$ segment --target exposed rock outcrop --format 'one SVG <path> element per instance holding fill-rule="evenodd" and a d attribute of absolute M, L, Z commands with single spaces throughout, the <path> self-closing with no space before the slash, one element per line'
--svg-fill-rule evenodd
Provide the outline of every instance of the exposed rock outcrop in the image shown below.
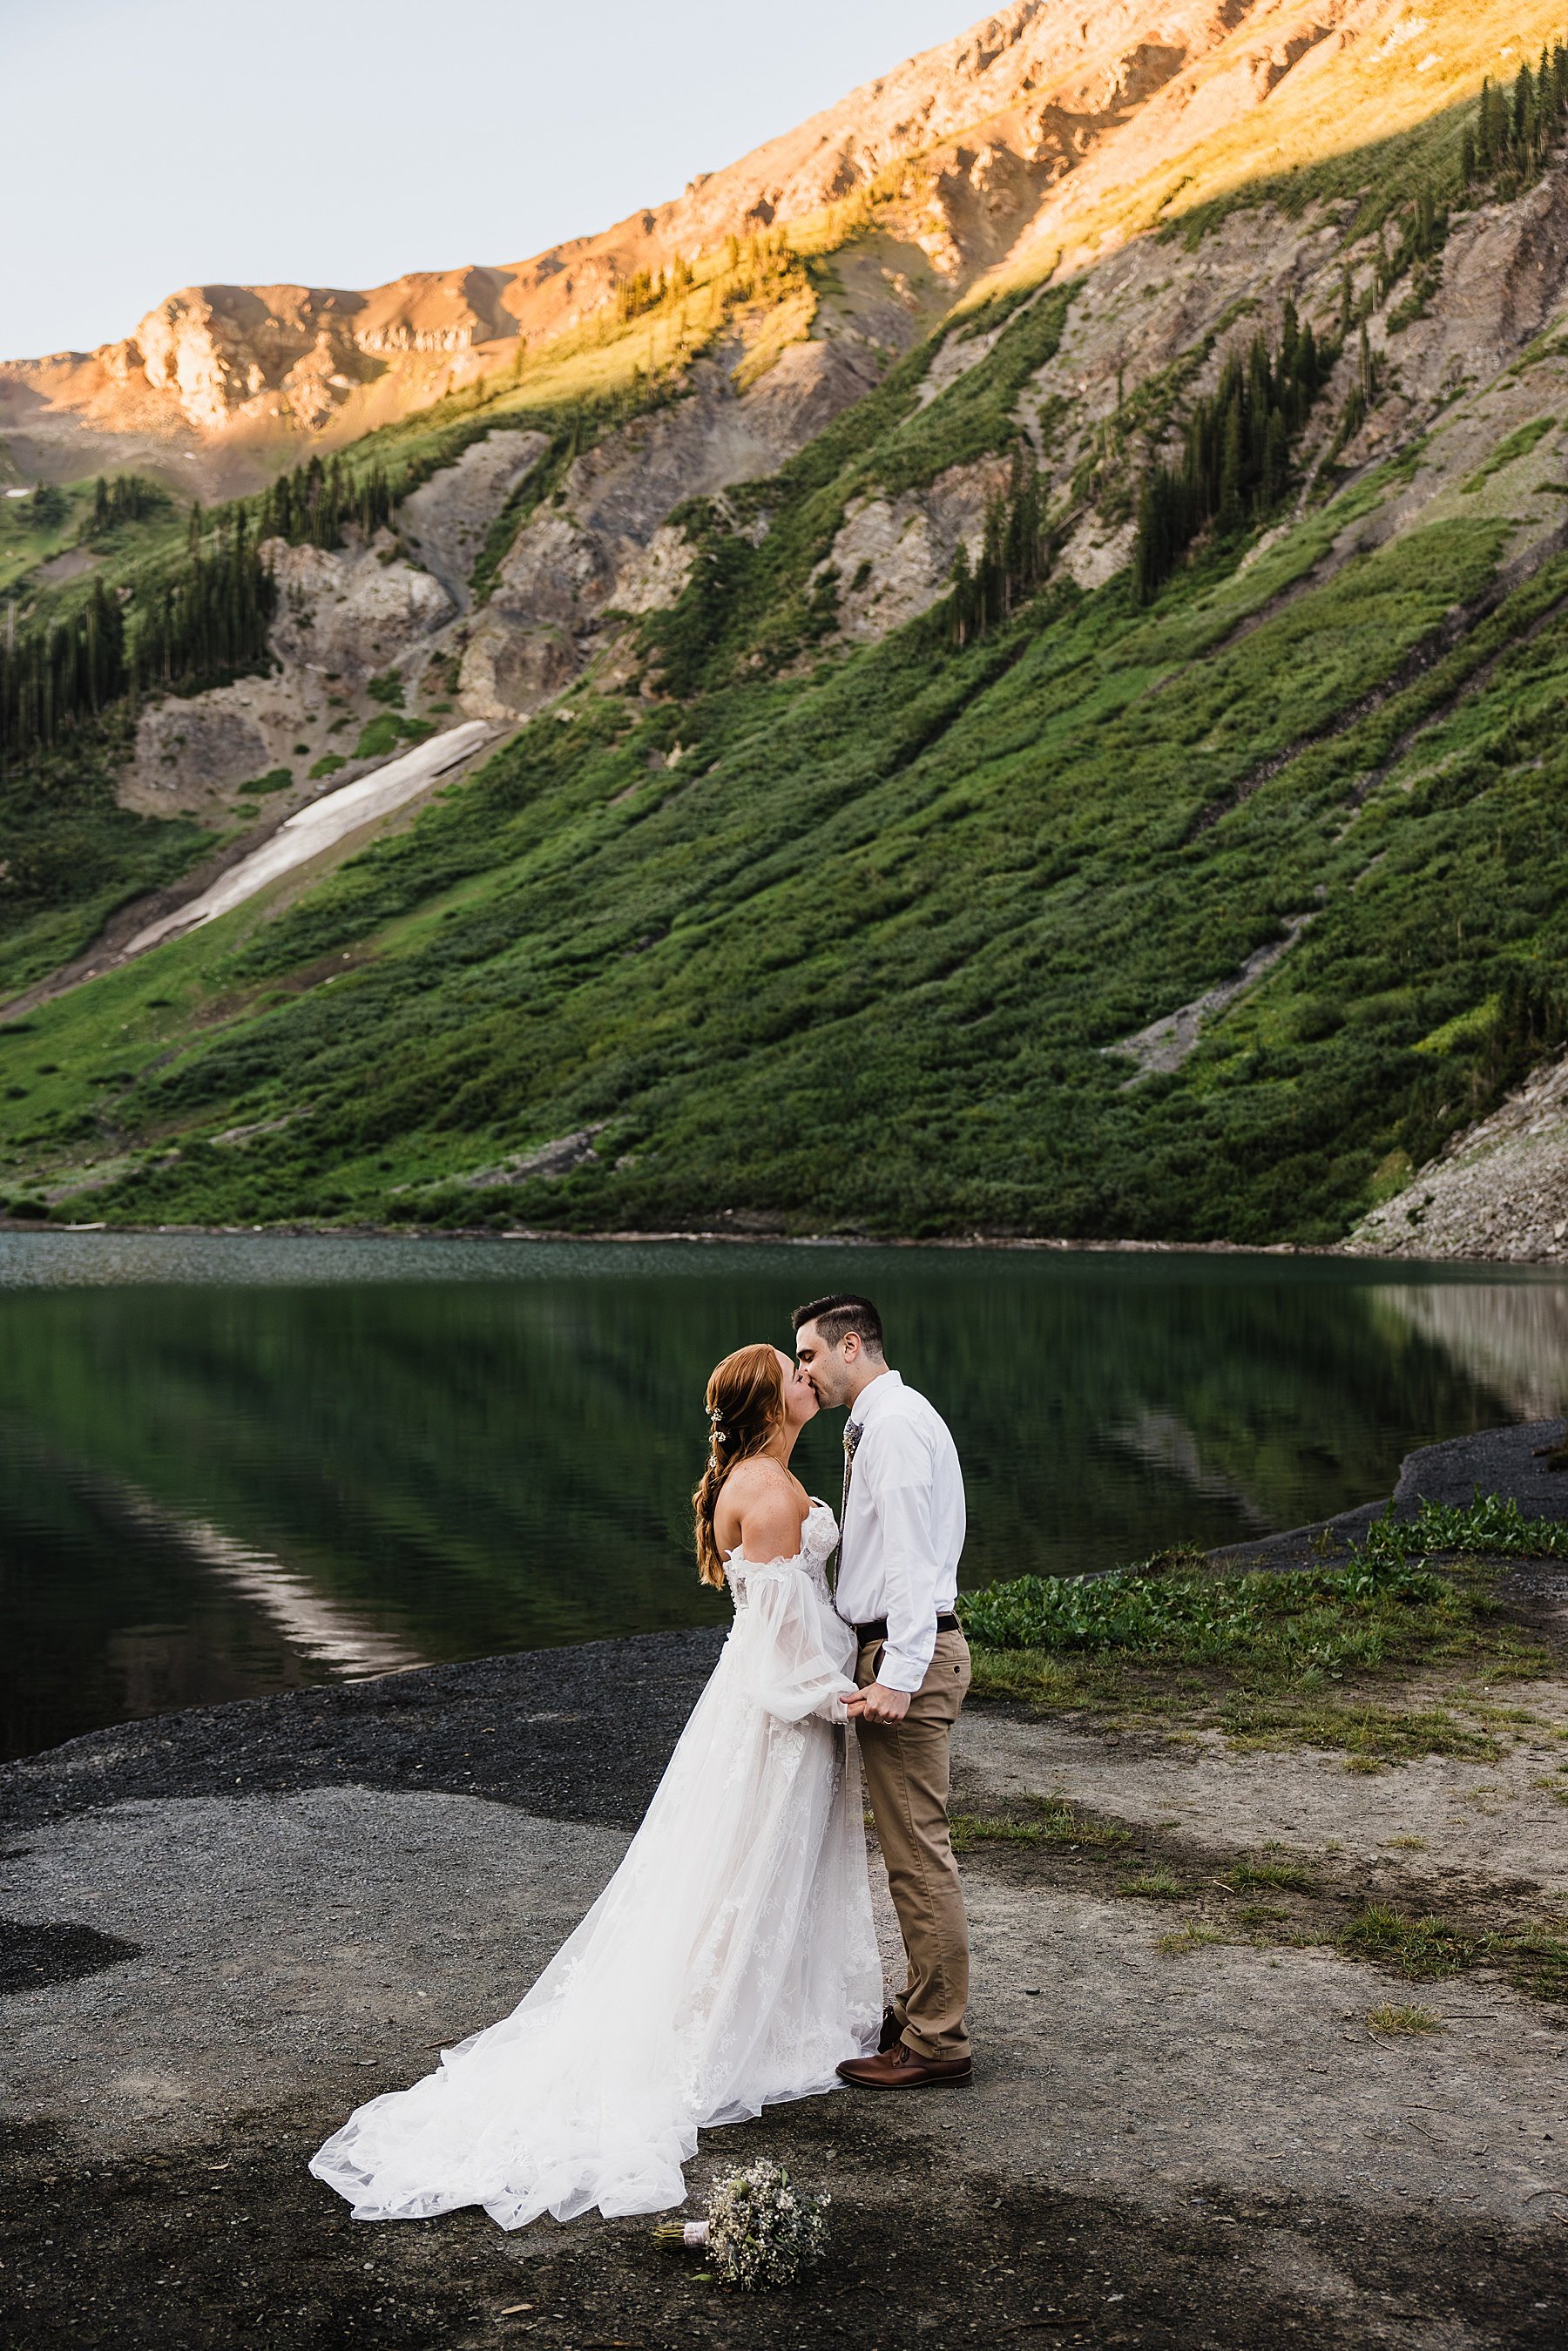
<path fill-rule="evenodd" d="M 344 416 L 359 430 L 426 402 L 453 380 L 483 371 L 479 352 L 517 332 L 517 321 L 499 306 L 507 273 L 473 267 L 410 276 L 371 292 L 288 285 L 259 287 L 212 285 L 183 288 L 150 310 L 130 336 L 88 353 L 67 352 L 0 365 L 0 429 L 30 468 L 56 474 L 83 471 L 99 437 L 127 433 L 152 448 L 209 459 L 214 442 L 228 444 L 225 456 L 204 465 L 197 478 L 211 486 L 235 486 L 273 468 L 265 453 L 298 434 L 316 435 Z"/>
<path fill-rule="evenodd" d="M 139 722 L 132 784 L 122 796 L 125 803 L 150 813 L 184 806 L 226 786 L 260 778 L 273 766 L 273 741 L 252 709 L 243 705 L 232 690 L 187 699 L 174 697 L 145 708 Z"/>
<path fill-rule="evenodd" d="M 384 669 L 402 653 L 452 619 L 456 601 L 434 576 L 399 559 L 384 559 L 391 549 L 360 547 L 337 552 L 273 541 L 268 549 L 279 590 L 279 610 L 272 632 L 273 647 L 286 664 L 358 684 L 369 674 Z"/>
<path fill-rule="evenodd" d="M 676 506 L 772 474 L 875 381 L 874 364 L 864 350 L 842 340 L 791 344 L 749 389 L 737 394 L 728 368 L 735 351 L 695 365 L 684 397 L 628 426 L 575 460 L 557 503 L 543 507 L 526 523 L 500 570 L 491 600 L 473 623 L 461 674 L 464 705 L 472 715 L 498 720 L 528 715 L 580 672 L 610 612 L 645 612 L 675 601 L 691 566 L 692 549 L 665 521 Z"/>
<path fill-rule="evenodd" d="M 500 430 L 470 445 L 453 465 L 444 468 L 402 502 L 398 514 L 399 533 L 460 608 L 466 610 L 473 570 L 496 516 L 549 448 L 549 437 L 540 432 Z"/>
<path fill-rule="evenodd" d="M 118 794 L 123 806 L 163 816 L 180 809 L 209 819 L 222 814 L 234 787 L 267 778 L 268 809 L 281 820 L 326 780 L 309 771 L 330 754 L 329 772 L 361 771 L 353 754 L 362 726 L 380 707 L 361 693 L 367 678 L 401 663 L 416 671 L 431 643 L 457 616 L 457 601 L 433 575 L 396 557 L 384 532 L 376 545 L 333 551 L 275 541 L 267 549 L 280 593 L 271 640 L 277 665 L 272 671 L 191 696 L 172 696 L 142 708 L 133 760 Z"/>
<path fill-rule="evenodd" d="M 1436 1259 L 1494 1259 L 1520 1262 L 1560 1263 L 1568 1260 L 1568 1056 L 1539 1071 L 1490 1116 L 1463 1134 L 1398 1193 L 1366 1217 L 1343 1245 L 1350 1253 L 1386 1257 Z"/>
<path fill-rule="evenodd" d="M 841 634 L 856 643 L 876 640 L 927 609 L 946 591 L 956 550 L 961 543 L 972 559 L 979 549 L 988 503 L 1005 487 L 1009 468 L 997 462 L 948 468 L 929 488 L 893 497 L 855 500 L 834 542 L 831 560 L 839 577 L 838 613 Z"/>

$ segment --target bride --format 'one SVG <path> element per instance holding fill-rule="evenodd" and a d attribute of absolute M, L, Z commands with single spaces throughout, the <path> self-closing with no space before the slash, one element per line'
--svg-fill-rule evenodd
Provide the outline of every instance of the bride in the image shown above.
<path fill-rule="evenodd" d="M 607 2217 L 664 2210 L 684 2200 L 683 2164 L 695 2152 L 698 2130 L 756 2116 L 765 2105 L 831 2090 L 840 2061 L 876 2050 L 883 1985 L 869 1894 L 857 1752 L 840 1702 L 853 1690 L 854 1633 L 835 1615 L 824 1574 L 839 1530 L 828 1506 L 810 1499 L 788 1466 L 797 1438 L 818 1400 L 789 1356 L 760 1343 L 727 1356 L 707 1383 L 712 1449 L 694 1501 L 699 1574 L 733 1595 L 735 1616 L 725 1647 L 620 1869 L 512 2014 L 442 2054 L 440 2068 L 408 2090 L 369 2101 L 318 2151 L 309 2168 L 368 2220 L 423 2217 L 476 2204 L 512 2230 L 548 2211 L 562 2221 L 596 2206 Z"/>

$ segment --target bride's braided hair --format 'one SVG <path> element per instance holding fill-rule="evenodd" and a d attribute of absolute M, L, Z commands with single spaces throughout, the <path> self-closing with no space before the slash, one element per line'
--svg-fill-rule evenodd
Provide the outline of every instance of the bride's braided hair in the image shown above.
<path fill-rule="evenodd" d="M 707 1463 L 692 1497 L 699 1577 L 706 1583 L 722 1589 L 725 1581 L 723 1564 L 713 1529 L 718 1496 L 728 1473 L 741 1461 L 760 1452 L 778 1429 L 784 1414 L 784 1384 L 778 1352 L 770 1343 L 761 1343 L 737 1349 L 717 1365 L 707 1383 L 706 1396 L 711 1435 Z"/>

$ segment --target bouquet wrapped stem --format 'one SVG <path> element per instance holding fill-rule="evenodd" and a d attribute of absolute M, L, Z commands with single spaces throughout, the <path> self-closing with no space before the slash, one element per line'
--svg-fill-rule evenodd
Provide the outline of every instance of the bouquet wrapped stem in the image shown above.
<path fill-rule="evenodd" d="M 662 2222 L 656 2225 L 653 2232 L 655 2241 L 669 2245 L 690 2249 L 706 2249 L 709 2239 L 710 2223 L 706 2219 L 694 2221 Z"/>

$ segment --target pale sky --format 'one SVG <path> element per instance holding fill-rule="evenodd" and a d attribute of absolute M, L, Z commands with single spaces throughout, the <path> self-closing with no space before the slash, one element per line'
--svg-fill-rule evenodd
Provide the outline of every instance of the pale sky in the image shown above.
<path fill-rule="evenodd" d="M 120 338 L 162 296 L 193 282 L 294 282 L 364 288 L 413 269 L 514 261 L 677 193 L 695 172 L 719 168 L 913 53 L 955 37 L 981 11 L 977 0 L 797 0 L 778 11 L 711 0 L 0 0 L 0 86 L 8 215 L 0 240 L 0 357 L 33 356 Z"/>

